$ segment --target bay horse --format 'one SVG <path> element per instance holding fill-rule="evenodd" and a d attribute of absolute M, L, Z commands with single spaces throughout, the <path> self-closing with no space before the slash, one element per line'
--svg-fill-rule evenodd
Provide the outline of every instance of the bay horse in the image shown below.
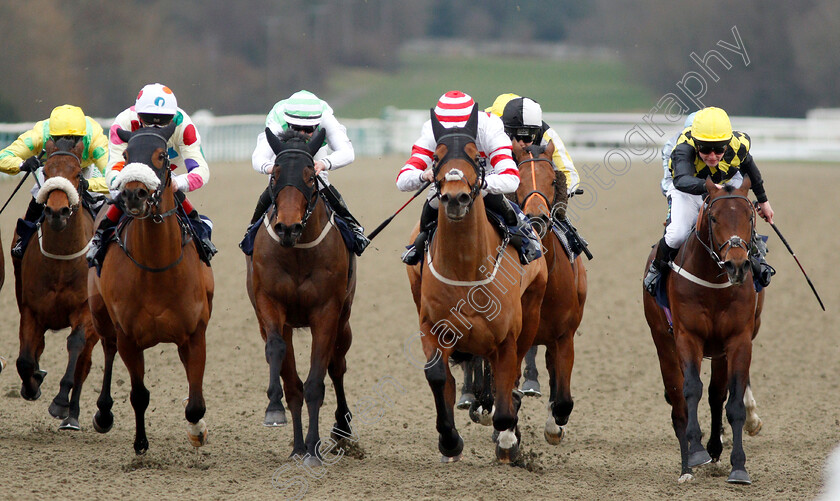
<path fill-rule="evenodd" d="M 205 364 L 205 332 L 211 315 L 214 284 L 212 269 L 200 260 L 195 245 L 190 245 L 189 233 L 176 215 L 177 208 L 166 144 L 177 125 L 173 122 L 164 128 L 141 128 L 133 132 L 120 129 L 116 132 L 127 145 L 125 153 L 126 165 L 114 182 L 125 208 L 126 222 L 117 227 L 117 248 L 111 249 L 104 258 L 100 277 L 92 267 L 88 275 L 91 311 L 105 351 L 105 374 L 101 393 L 97 403 L 99 410 L 94 417 L 94 429 L 103 433 L 110 430 L 113 420 L 110 384 L 115 347 L 127 367 L 131 381 L 130 400 L 135 413 L 136 429 L 134 447 L 136 454 L 144 454 L 149 448 L 144 418 L 150 395 L 144 384 L 144 350 L 163 342 L 174 343 L 185 368 L 189 386 L 189 394 L 185 407 L 188 439 L 197 448 L 206 442 L 207 428 L 203 418 L 205 409 L 202 387 Z"/>
<path fill-rule="evenodd" d="M 520 265 L 517 251 L 504 241 L 487 218 L 484 201 L 480 193 L 485 173 L 480 163 L 476 139 L 478 131 L 477 107 L 463 128 L 445 128 L 431 111 L 431 120 L 436 144 L 433 169 L 440 206 L 437 229 L 424 261 L 407 268 L 412 293 L 418 312 L 422 347 L 427 360 L 423 370 L 434 397 L 439 437 L 438 447 L 443 462 L 460 461 L 464 443 L 454 423 L 455 383 L 449 367 L 450 358 L 457 359 L 464 353 L 482 357 L 492 370 L 493 402 L 492 424 L 498 434 L 496 456 L 501 463 L 509 463 L 517 457 L 521 440 L 517 416 L 521 397 L 514 390 L 523 357 L 534 340 L 540 318 L 540 308 L 547 280 L 545 260 L 540 258 L 524 266 Z M 420 229 L 416 226 L 412 236 L 412 240 Z"/>
<path fill-rule="evenodd" d="M 719 460 L 721 453 L 722 412 L 727 395 L 726 415 L 732 430 L 731 472 L 727 482 L 739 484 L 751 484 L 746 468 L 741 431 L 761 426 L 749 386 L 749 370 L 752 352 L 752 340 L 758 332 L 764 292 L 755 293 L 748 253 L 756 218 L 755 209 L 747 196 L 751 183 L 747 175 L 739 189 L 729 185 L 719 189 L 710 179 L 706 180 L 707 197 L 699 214 L 695 229 L 681 248 L 672 265 L 673 271 L 664 276 L 673 327 L 669 327 L 668 315 L 649 294 L 643 292 L 644 311 L 657 351 L 667 400 L 672 407 L 672 423 L 680 445 L 681 461 L 680 483 L 693 479 L 692 467 Z M 702 434 L 697 415 L 698 404 L 702 394 L 700 367 L 703 357 L 712 359 L 708 401 L 711 409 L 711 429 L 706 448 L 701 443 Z M 654 247 L 648 258 L 648 266 L 656 251 Z"/>
<path fill-rule="evenodd" d="M 43 170 L 45 180 L 36 197 L 37 202 L 44 204 L 44 219 L 27 248 L 22 259 L 13 259 L 16 297 L 20 315 L 19 333 L 20 345 L 17 368 L 22 381 L 20 393 L 25 400 L 37 400 L 41 394 L 40 387 L 46 372 L 40 369 L 39 360 L 44 348 L 46 330 L 59 330 L 70 327 L 71 331 L 67 338 L 68 364 L 60 383 L 60 390 L 49 407 L 49 414 L 63 420 L 59 429 L 79 430 L 78 422 L 70 417 L 71 391 L 76 396 L 89 367 L 89 358 L 78 365 L 81 354 L 86 347 L 92 348 L 99 338 L 94 330 L 88 305 L 86 251 L 93 232 L 93 216 L 81 205 L 81 191 L 86 189 L 80 160 L 85 146 L 84 142 L 62 138 L 57 141 L 50 139 L 45 146 L 46 159 Z"/>
<path fill-rule="evenodd" d="M 540 323 L 533 345 L 546 345 L 545 361 L 548 373 L 550 390 L 548 406 L 549 415 L 545 425 L 544 433 L 547 443 L 558 445 L 565 435 L 564 427 L 567 423 L 574 404 L 570 389 L 571 374 L 574 362 L 574 336 L 581 322 L 587 293 L 587 275 L 580 255 L 573 260 L 568 257 L 561 242 L 552 230 L 553 218 L 559 210 L 565 214 L 566 196 L 566 183 L 564 174 L 556 169 L 551 159 L 554 151 L 554 144 L 550 142 L 547 146 L 533 145 L 522 148 L 518 141 L 513 141 L 512 150 L 519 169 L 520 183 L 514 198 L 540 234 L 542 249 L 548 271 L 548 277 L 540 315 Z"/>
<path fill-rule="evenodd" d="M 318 191 L 320 181 L 315 172 L 313 157 L 322 145 L 325 133 L 322 128 L 311 138 L 293 131 L 288 131 L 277 137 L 266 127 L 266 137 L 276 157 L 269 183 L 269 191 L 273 201 L 255 237 L 253 256 L 246 258 L 247 290 L 258 320 L 261 335 L 265 343 L 265 356 L 269 367 L 268 404 L 263 425 L 279 426 L 287 423 L 282 401 L 281 376 L 292 418 L 294 441 L 291 456 L 302 457 L 306 466 L 321 466 L 323 445 L 319 434 L 319 415 L 325 393 L 324 379 L 327 372 L 332 380 L 337 400 L 336 420 L 330 439 L 336 442 L 351 434 L 351 416 L 344 391 L 345 356 L 351 344 L 352 334 L 349 322 L 356 284 L 355 255 L 347 249 L 330 212 Z M 312 338 L 309 373 L 305 382 L 301 381 L 296 369 L 293 342 L 294 329 L 309 326 Z M 303 438 L 302 407 L 305 401 L 309 417 L 308 434 Z"/>

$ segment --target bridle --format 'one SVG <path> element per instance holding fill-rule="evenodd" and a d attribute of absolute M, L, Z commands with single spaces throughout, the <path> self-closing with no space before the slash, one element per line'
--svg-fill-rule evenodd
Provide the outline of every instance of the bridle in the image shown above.
<path fill-rule="evenodd" d="M 314 166 L 314 158 L 308 151 L 296 149 L 280 151 L 275 160 L 275 169 L 276 175 L 272 175 L 269 180 L 269 194 L 272 200 L 271 214 L 269 219 L 273 221 L 277 215 L 276 198 L 285 187 L 290 186 L 300 191 L 306 201 L 305 211 L 299 223 L 303 229 L 314 211 L 318 198 L 317 193 L 319 184 L 324 182 L 313 172 L 313 186 L 308 185 L 302 175 L 303 168 Z M 290 157 L 297 156 L 308 162 L 299 168 L 294 168 L 287 164 L 287 168 L 279 168 L 282 156 Z"/>
<path fill-rule="evenodd" d="M 59 150 L 50 154 L 47 158 L 47 160 L 55 156 L 69 156 L 75 159 L 79 164 L 79 173 L 77 176 L 77 186 L 76 190 L 79 195 L 79 202 L 76 204 L 69 205 L 70 213 L 68 217 L 72 216 L 78 209 L 82 199 L 81 195 L 82 187 L 85 182 L 81 167 L 81 160 L 74 152 Z"/>
<path fill-rule="evenodd" d="M 475 143 L 476 139 L 468 134 L 460 132 L 452 132 L 442 136 L 437 140 L 437 145 L 443 144 L 447 146 L 447 152 L 443 157 L 439 159 L 435 156 L 435 162 L 432 168 L 434 176 L 434 185 L 437 193 L 436 196 L 440 195 L 442 183 L 438 176 L 443 165 L 452 160 L 459 159 L 465 160 L 473 168 L 476 175 L 476 182 L 472 184 L 464 178 L 463 173 L 457 169 L 452 169 L 445 174 L 444 180 L 449 181 L 455 181 L 460 180 L 465 182 L 469 188 L 470 202 L 468 207 L 471 207 L 479 193 L 484 183 L 486 173 L 484 167 L 466 153 L 465 146 L 470 143 Z"/>
<path fill-rule="evenodd" d="M 554 171 L 554 163 L 549 159 L 541 157 L 534 157 L 530 147 L 528 151 L 529 158 L 522 161 L 517 164 L 517 168 L 519 169 L 526 164 L 530 164 L 530 171 L 534 188 L 537 186 L 535 170 L 536 166 L 535 167 L 536 162 L 547 162 L 552 167 L 552 171 Z M 515 200 L 520 207 L 524 207 L 528 200 L 533 196 L 538 196 L 543 199 L 549 208 L 553 208 L 557 200 L 557 182 L 556 178 L 552 184 L 555 188 L 555 196 L 553 201 L 550 201 L 546 195 L 540 191 L 535 189 L 526 194 L 520 203 L 517 196 L 514 194 Z"/>
<path fill-rule="evenodd" d="M 750 240 L 755 230 L 755 208 L 748 198 L 742 195 L 730 195 L 732 194 L 718 197 L 709 201 L 707 201 L 702 214 L 706 215 L 708 230 L 708 246 L 702 239 L 699 232 L 699 224 L 695 230 L 695 235 L 703 247 L 708 251 L 710 256 L 719 268 L 723 268 L 728 252 L 734 248 L 743 248 L 748 254 L 750 242 L 745 240 L 737 235 L 733 235 L 721 244 L 716 246 L 712 229 L 713 220 L 712 219 L 711 208 L 717 201 L 728 199 L 739 199 L 745 201 L 750 208 Z M 723 251 L 726 246 L 726 252 Z"/>

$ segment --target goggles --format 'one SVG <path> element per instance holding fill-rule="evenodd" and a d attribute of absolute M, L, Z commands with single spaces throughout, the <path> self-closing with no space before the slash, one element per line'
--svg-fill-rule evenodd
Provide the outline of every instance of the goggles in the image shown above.
<path fill-rule="evenodd" d="M 713 152 L 718 155 L 723 154 L 726 149 L 728 145 L 728 142 L 720 143 L 703 143 L 697 142 L 697 152 L 704 154 L 709 154 Z"/>
<path fill-rule="evenodd" d="M 317 126 L 310 126 L 294 125 L 290 124 L 290 127 L 293 131 L 300 132 L 308 134 L 313 134 L 317 128 Z"/>
<path fill-rule="evenodd" d="M 513 140 L 522 141 L 527 144 L 535 142 L 539 129 L 531 127 L 509 127 L 505 128 L 506 134 Z"/>

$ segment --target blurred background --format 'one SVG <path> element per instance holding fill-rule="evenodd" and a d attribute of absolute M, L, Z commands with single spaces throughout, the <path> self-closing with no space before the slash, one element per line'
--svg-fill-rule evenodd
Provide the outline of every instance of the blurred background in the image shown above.
<path fill-rule="evenodd" d="M 428 109 L 444 91 L 457 87 L 472 94 L 484 107 L 499 93 L 511 91 L 536 98 L 548 112 L 647 112 L 664 94 L 675 91 L 688 71 L 701 71 L 690 55 L 716 50 L 733 65 L 728 70 L 714 59 L 707 64 L 721 77 L 718 83 L 709 78 L 703 103 L 721 106 L 734 115 L 803 118 L 810 109 L 838 106 L 840 97 L 832 88 L 840 73 L 840 3 L 835 0 L 744 0 L 736 3 L 723 0 L 680 2 L 657 0 L 484 0 L 480 2 L 461 0 L 181 0 L 177 1 L 31 0 L 0 3 L 0 32 L 5 34 L 0 59 L 0 122 L 29 122 L 46 118 L 54 105 L 75 103 L 93 117 L 112 117 L 133 103 L 137 92 L 145 83 L 160 82 L 172 87 L 182 107 L 190 113 L 206 109 L 214 115 L 265 114 L 275 102 L 304 87 L 330 102 L 339 118 L 381 117 L 386 107 Z M 716 43 L 736 43 L 732 29 L 736 26 L 750 63 Z"/>

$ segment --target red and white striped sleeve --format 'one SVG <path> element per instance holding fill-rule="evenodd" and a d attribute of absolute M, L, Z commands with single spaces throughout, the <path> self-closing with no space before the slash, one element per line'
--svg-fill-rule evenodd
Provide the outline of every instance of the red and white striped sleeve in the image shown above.
<path fill-rule="evenodd" d="M 503 124 L 500 118 L 491 114 L 479 113 L 479 138 L 482 153 L 487 156 L 488 166 L 486 177 L 486 191 L 495 194 L 503 194 L 515 192 L 519 185 L 519 171 L 513 160 L 511 142 L 510 138 L 505 134 Z"/>
<path fill-rule="evenodd" d="M 422 128 L 421 136 L 415 143 L 412 148 L 412 154 L 400 171 L 397 177 L 396 182 L 397 187 L 402 191 L 412 191 L 417 189 L 422 185 L 422 181 L 420 177 L 424 171 L 432 165 L 435 145 L 436 143 L 434 139 L 430 120 L 427 121 Z"/>

